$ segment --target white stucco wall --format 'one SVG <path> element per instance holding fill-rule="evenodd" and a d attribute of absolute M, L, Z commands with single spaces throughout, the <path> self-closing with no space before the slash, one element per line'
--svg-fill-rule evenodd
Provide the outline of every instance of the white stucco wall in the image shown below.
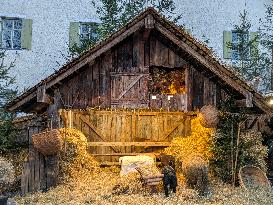
<path fill-rule="evenodd" d="M 66 56 L 68 51 L 69 29 L 69 22 L 82 21 L 86 19 L 96 19 L 96 15 L 95 10 L 92 6 L 91 0 L 62 0 L 58 1 L 54 0 L 0 0 L 0 16 L 3 14 L 17 17 L 21 17 L 33 20 L 32 35 L 32 48 L 30 51 L 26 50 L 9 50 L 5 53 L 8 55 L 7 62 L 16 59 L 16 66 L 12 69 L 11 73 L 16 76 L 17 84 L 20 90 L 32 86 L 50 74 L 61 65 L 65 63 L 65 59 L 62 55 Z M 191 28 L 194 35 L 201 40 L 204 34 L 210 41 L 209 45 L 217 52 L 218 56 L 222 57 L 223 37 L 223 30 L 232 30 L 234 23 L 238 22 L 239 12 L 246 8 L 250 15 L 254 32 L 258 26 L 258 19 L 264 16 L 265 9 L 263 4 L 269 4 L 272 0 L 175 0 L 178 12 L 182 14 L 181 24 L 185 24 L 187 28 Z"/>

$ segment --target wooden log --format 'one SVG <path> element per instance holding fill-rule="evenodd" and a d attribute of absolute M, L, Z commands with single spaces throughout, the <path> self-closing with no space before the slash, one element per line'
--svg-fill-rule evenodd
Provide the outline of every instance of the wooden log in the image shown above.
<path fill-rule="evenodd" d="M 142 178 L 146 180 L 150 179 L 159 178 L 163 178 L 164 175 L 162 174 L 155 174 L 153 175 L 145 176 Z"/>
<path fill-rule="evenodd" d="M 157 182 L 161 182 L 163 177 L 156 177 L 158 178 L 147 179 L 146 182 L 148 183 Z"/>
<path fill-rule="evenodd" d="M 161 182 L 151 182 L 146 184 L 149 186 L 154 186 L 159 184 Z"/>

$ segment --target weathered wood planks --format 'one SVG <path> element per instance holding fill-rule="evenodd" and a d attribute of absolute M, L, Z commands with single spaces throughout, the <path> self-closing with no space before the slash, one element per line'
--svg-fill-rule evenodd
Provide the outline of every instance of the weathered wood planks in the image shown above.
<path fill-rule="evenodd" d="M 186 136 L 190 134 L 190 121 L 191 117 L 190 113 L 176 112 L 165 112 L 143 111 L 133 111 L 135 110 L 128 111 L 114 110 L 110 111 L 100 110 L 73 110 L 69 111 L 63 110 L 59 110 L 65 125 L 69 126 L 69 113 L 72 112 L 73 120 L 73 128 L 79 129 L 81 131 L 86 135 L 90 144 L 89 149 L 90 153 L 95 154 L 97 159 L 100 161 L 117 161 L 118 159 L 119 153 L 137 153 L 147 151 L 153 152 L 153 150 L 168 146 L 171 139 L 176 136 Z M 111 153 L 115 153 L 112 156 Z"/>

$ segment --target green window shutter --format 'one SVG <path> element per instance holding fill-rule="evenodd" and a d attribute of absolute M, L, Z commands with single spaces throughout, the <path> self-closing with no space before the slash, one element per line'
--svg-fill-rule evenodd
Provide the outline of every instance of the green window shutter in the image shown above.
<path fill-rule="evenodd" d="M 224 31 L 223 34 L 223 55 L 225 59 L 230 59 L 232 54 L 232 50 L 229 46 L 230 43 L 232 43 L 232 32 L 230 31 Z"/>
<path fill-rule="evenodd" d="M 258 46 L 259 42 L 258 37 L 258 32 L 250 32 L 249 34 L 249 38 L 250 42 L 252 42 L 251 48 L 250 53 L 251 51 L 251 57 L 255 57 L 258 53 Z"/>
<path fill-rule="evenodd" d="M 32 23 L 33 23 L 32 19 L 23 19 L 22 21 L 23 25 L 22 29 L 21 44 L 22 49 L 24 49 L 31 50 L 32 42 Z"/>
<path fill-rule="evenodd" d="M 69 48 L 70 48 L 74 47 L 72 46 L 76 44 L 79 45 L 80 43 L 79 35 L 79 31 L 80 23 L 78 22 L 72 22 L 70 23 L 69 34 Z"/>

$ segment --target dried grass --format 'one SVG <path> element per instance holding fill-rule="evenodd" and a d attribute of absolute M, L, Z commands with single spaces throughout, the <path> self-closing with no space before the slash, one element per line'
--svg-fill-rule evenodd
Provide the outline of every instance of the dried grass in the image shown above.
<path fill-rule="evenodd" d="M 14 182 L 15 178 L 15 171 L 13 166 L 11 162 L 6 159 L 2 157 L 0 157 L 0 194 L 8 189 L 10 185 Z"/>
<path fill-rule="evenodd" d="M 164 153 L 168 155 L 172 155 L 176 157 L 176 161 L 178 161 L 176 168 L 179 171 L 181 171 L 181 166 L 178 166 L 184 163 L 182 161 L 192 155 L 197 155 L 201 157 L 205 160 L 207 161 L 212 158 L 213 154 L 210 148 L 212 146 L 213 140 L 214 130 L 210 128 L 206 128 L 202 126 L 200 122 L 201 118 L 200 116 L 191 121 L 192 132 L 190 136 L 184 137 L 177 137 L 172 140 L 171 145 L 171 146 L 165 149 Z"/>
<path fill-rule="evenodd" d="M 111 204 L 126 205 L 124 204 L 137 205 L 166 204 L 172 205 L 175 204 L 186 204 L 190 205 L 195 204 L 209 204 L 213 205 L 226 204 L 234 204 L 238 205 L 243 204 L 248 204 L 259 205 L 257 204 L 269 205 L 273 204 L 273 195 L 272 191 L 264 190 L 254 190 L 247 192 L 240 188 L 233 189 L 228 185 L 213 181 L 212 184 L 211 194 L 206 197 L 200 197 L 196 191 L 192 189 L 188 189 L 181 183 L 179 183 L 176 195 L 172 195 L 168 198 L 165 197 L 161 189 L 159 194 L 150 195 L 148 191 L 144 189 L 137 189 L 133 192 L 121 193 L 118 194 L 113 192 L 113 188 L 120 183 L 119 172 L 107 169 L 98 174 L 91 174 L 87 172 L 76 179 L 72 179 L 66 183 L 58 186 L 50 190 L 46 193 L 37 193 L 23 197 L 18 196 L 13 199 L 20 205 L 58 205 L 62 204 L 67 205 L 71 205 L 92 204 L 96 205 L 103 204 L 107 205 Z M 177 179 L 181 179 L 179 175 Z"/>
<path fill-rule="evenodd" d="M 61 136 L 65 143 L 64 148 L 61 152 L 60 155 L 60 181 L 64 181 L 69 179 L 70 178 L 76 178 L 82 173 L 89 172 L 94 173 L 99 172 L 99 164 L 94 158 L 91 154 L 89 154 L 87 150 L 88 146 L 87 137 L 86 139 L 85 135 L 78 130 L 74 129 L 67 128 L 58 129 Z"/>
<path fill-rule="evenodd" d="M 191 188 L 198 190 L 199 194 L 203 195 L 206 194 L 207 194 L 208 190 L 209 183 L 208 178 L 208 163 L 198 156 L 192 156 L 192 155 L 183 161 L 183 173 L 185 177 L 187 185 Z"/>

